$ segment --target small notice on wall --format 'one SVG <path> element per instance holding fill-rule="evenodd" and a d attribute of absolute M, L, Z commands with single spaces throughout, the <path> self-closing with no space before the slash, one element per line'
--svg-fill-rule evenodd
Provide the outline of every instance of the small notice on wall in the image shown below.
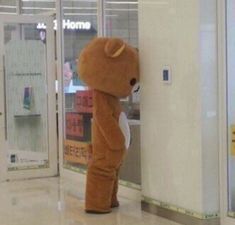
<path fill-rule="evenodd" d="M 23 104 L 24 108 L 29 110 L 31 109 L 32 99 L 32 87 L 25 87 L 24 90 L 24 95 Z"/>
<path fill-rule="evenodd" d="M 231 155 L 234 156 L 235 156 L 235 125 L 231 125 Z"/>
<path fill-rule="evenodd" d="M 72 163 L 78 163 L 86 165 L 87 163 L 87 154 L 89 146 L 89 143 L 80 142 L 68 140 L 65 140 L 64 145 L 64 160 L 68 161 Z"/>

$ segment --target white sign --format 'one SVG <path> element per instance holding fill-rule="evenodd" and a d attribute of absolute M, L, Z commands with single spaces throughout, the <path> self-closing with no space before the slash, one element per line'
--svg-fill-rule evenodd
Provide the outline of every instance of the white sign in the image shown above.
<path fill-rule="evenodd" d="M 68 18 L 67 20 L 63 20 L 63 29 L 72 30 L 90 30 L 91 28 L 91 23 L 87 21 L 83 22 L 85 21 L 80 21 L 74 22 L 76 21 L 70 21 Z M 37 25 L 37 29 L 46 29 L 46 27 L 45 23 L 38 23 Z M 52 21 L 54 22 L 54 30 L 57 30 L 57 22 L 56 20 Z"/>

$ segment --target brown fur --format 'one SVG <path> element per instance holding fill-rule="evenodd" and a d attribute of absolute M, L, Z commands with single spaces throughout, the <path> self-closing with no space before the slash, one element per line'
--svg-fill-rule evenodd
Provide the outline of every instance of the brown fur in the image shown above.
<path fill-rule="evenodd" d="M 115 38 L 96 38 L 83 50 L 79 58 L 78 68 L 81 79 L 90 87 L 94 89 L 93 96 L 93 111 L 92 134 L 92 157 L 88 166 L 86 194 L 86 211 L 93 213 L 105 213 L 110 212 L 112 207 L 117 207 L 119 204 L 117 199 L 118 181 L 118 172 L 126 151 L 125 146 L 125 138 L 119 126 L 119 116 L 122 111 L 119 98 L 129 96 L 133 87 L 130 81 L 133 79 L 139 80 L 139 76 L 138 55 L 136 50 L 126 44 L 122 40 Z"/>

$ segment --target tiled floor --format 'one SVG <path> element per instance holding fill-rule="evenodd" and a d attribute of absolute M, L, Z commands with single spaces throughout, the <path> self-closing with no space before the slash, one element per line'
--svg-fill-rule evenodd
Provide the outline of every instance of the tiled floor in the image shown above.
<path fill-rule="evenodd" d="M 139 203 L 124 198 L 120 199 L 121 205 L 120 209 L 115 209 L 111 214 L 103 215 L 91 215 L 84 213 L 83 209 L 84 201 L 83 191 L 66 181 L 63 181 L 58 178 L 51 178 L 47 179 L 42 179 L 18 181 L 3 183 L 0 184 L 0 225 L 146 225 L 178 225 L 172 222 L 147 213 L 141 211 Z"/>

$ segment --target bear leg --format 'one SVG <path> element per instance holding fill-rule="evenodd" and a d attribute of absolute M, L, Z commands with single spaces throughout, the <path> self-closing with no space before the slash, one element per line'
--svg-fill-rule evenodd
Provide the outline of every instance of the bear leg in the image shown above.
<path fill-rule="evenodd" d="M 117 198 L 118 186 L 118 172 L 117 170 L 116 177 L 114 183 L 112 195 L 111 202 L 111 208 L 114 208 L 119 206 L 119 202 Z"/>
<path fill-rule="evenodd" d="M 87 213 L 93 213 L 97 214 L 103 213 L 107 213 L 111 212 L 111 201 L 114 185 L 115 179 L 114 175 L 116 171 L 105 171 L 99 168 L 95 168 L 94 166 L 90 166 L 88 170 L 87 176 L 86 195 L 86 202 L 85 209 Z"/>

